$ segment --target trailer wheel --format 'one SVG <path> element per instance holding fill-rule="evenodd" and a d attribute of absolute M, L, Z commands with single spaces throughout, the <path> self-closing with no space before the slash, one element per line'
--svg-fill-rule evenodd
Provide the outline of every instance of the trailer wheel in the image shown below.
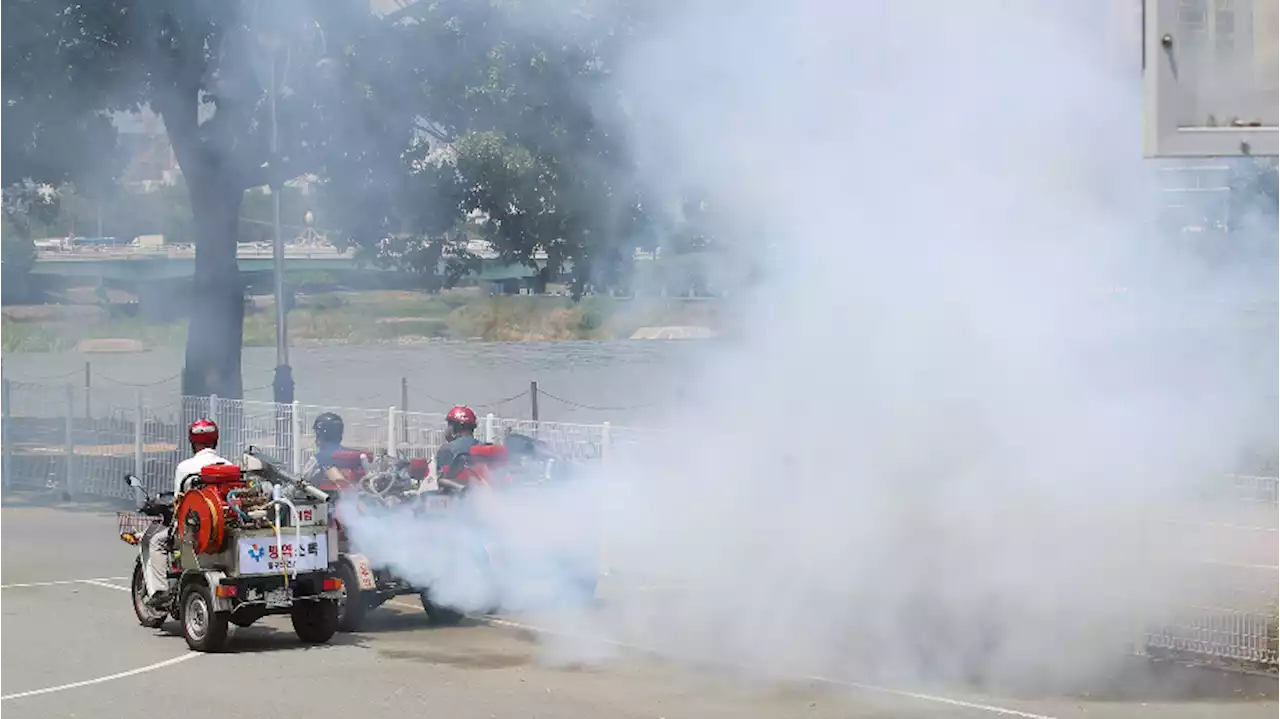
<path fill-rule="evenodd" d="M 143 627 L 154 629 L 162 626 L 167 616 L 167 612 L 154 609 L 147 605 L 147 596 L 143 564 L 140 556 L 136 561 L 131 580 L 131 598 L 136 617 Z"/>
<path fill-rule="evenodd" d="M 423 590 L 420 594 L 420 600 L 431 624 L 452 626 L 461 622 L 465 617 L 464 613 L 455 609 L 434 603 L 431 598 L 430 590 Z"/>
<path fill-rule="evenodd" d="M 300 640 L 306 643 L 319 644 L 328 642 L 338 630 L 339 620 L 339 606 L 337 600 L 328 599 L 296 601 L 292 607 L 291 618 L 295 632 Z"/>
<path fill-rule="evenodd" d="M 191 583 L 182 591 L 180 607 L 180 618 L 183 636 L 191 650 L 202 652 L 219 652 L 225 647 L 228 637 L 228 615 L 224 612 L 215 612 L 211 592 L 204 583 Z"/>
<path fill-rule="evenodd" d="M 359 585 L 355 572 L 350 563 L 343 561 L 338 565 L 338 574 L 343 583 L 344 598 L 339 602 L 338 632 L 354 632 L 358 631 L 370 606 L 369 598 Z"/>

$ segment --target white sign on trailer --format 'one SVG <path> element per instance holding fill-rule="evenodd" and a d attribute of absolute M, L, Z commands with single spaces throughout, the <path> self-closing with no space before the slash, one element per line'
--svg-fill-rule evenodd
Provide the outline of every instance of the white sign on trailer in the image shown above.
<path fill-rule="evenodd" d="M 329 559 L 327 535 L 323 534 L 303 535 L 300 543 L 292 536 L 286 535 L 278 546 L 273 537 L 251 537 L 238 539 L 238 566 L 241 574 L 269 574 L 296 570 L 300 572 L 321 571 L 328 567 Z"/>

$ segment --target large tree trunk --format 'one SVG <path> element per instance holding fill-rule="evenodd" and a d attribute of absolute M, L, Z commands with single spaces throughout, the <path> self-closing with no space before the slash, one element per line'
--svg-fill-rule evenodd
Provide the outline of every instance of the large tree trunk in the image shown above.
<path fill-rule="evenodd" d="M 190 320 L 183 375 L 183 394 L 203 396 L 215 394 L 222 398 L 242 398 L 241 354 L 244 314 L 244 286 L 236 259 L 239 214 L 243 197 L 243 189 L 213 168 L 202 168 L 190 173 L 183 167 L 188 185 L 196 238 L 195 270 L 190 303 Z"/>

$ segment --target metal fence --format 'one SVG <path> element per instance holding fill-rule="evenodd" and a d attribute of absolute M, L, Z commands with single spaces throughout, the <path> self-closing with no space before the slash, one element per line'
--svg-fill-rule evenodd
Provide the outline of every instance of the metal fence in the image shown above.
<path fill-rule="evenodd" d="M 1165 525 L 1163 537 L 1176 532 L 1180 546 L 1189 548 L 1182 564 L 1185 580 L 1178 585 L 1180 610 L 1158 622 L 1145 622 L 1138 652 L 1154 657 L 1194 663 L 1205 663 L 1228 669 L 1276 674 L 1278 647 L 1278 585 L 1280 581 L 1280 530 L 1277 512 L 1277 491 L 1280 484 L 1276 477 L 1230 475 L 1207 484 L 1203 492 L 1157 508 L 1151 519 Z"/>
<path fill-rule="evenodd" d="M 395 408 L 369 409 L 266 402 L 183 396 L 164 403 L 140 390 L 33 384 L 3 380 L 3 485 L 7 488 L 43 487 L 60 493 L 129 499 L 132 495 L 121 479 L 126 472 L 138 475 L 150 492 L 167 490 L 175 464 L 188 455 L 186 424 L 199 417 L 209 417 L 219 425 L 222 446 L 239 450 L 252 445 L 297 472 L 316 450 L 311 425 L 320 413 L 337 412 L 344 420 L 344 445 L 355 448 L 403 453 L 412 457 L 429 457 L 444 442 L 444 414 L 408 412 Z M 477 436 L 486 441 L 499 441 L 508 432 L 521 432 L 548 442 L 555 451 L 580 461 L 603 461 L 609 456 L 615 430 L 609 423 L 594 425 L 504 419 L 491 414 L 481 417 Z M 634 444 L 649 431 L 629 427 L 621 430 L 621 445 Z"/>

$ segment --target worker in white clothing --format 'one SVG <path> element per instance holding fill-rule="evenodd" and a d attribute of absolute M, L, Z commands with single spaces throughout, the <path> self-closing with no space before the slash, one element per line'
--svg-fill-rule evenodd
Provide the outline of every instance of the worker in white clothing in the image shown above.
<path fill-rule="evenodd" d="M 218 455 L 216 450 L 219 434 L 217 425 L 211 420 L 202 417 L 189 424 L 188 434 L 193 456 L 179 463 L 175 471 L 174 486 L 174 505 L 188 488 L 187 483 L 191 478 L 199 476 L 202 468 L 212 464 L 228 464 L 228 460 Z M 150 526 L 142 539 L 144 572 L 149 606 L 159 609 L 168 605 L 167 559 L 166 544 L 172 527 L 158 521 Z"/>

